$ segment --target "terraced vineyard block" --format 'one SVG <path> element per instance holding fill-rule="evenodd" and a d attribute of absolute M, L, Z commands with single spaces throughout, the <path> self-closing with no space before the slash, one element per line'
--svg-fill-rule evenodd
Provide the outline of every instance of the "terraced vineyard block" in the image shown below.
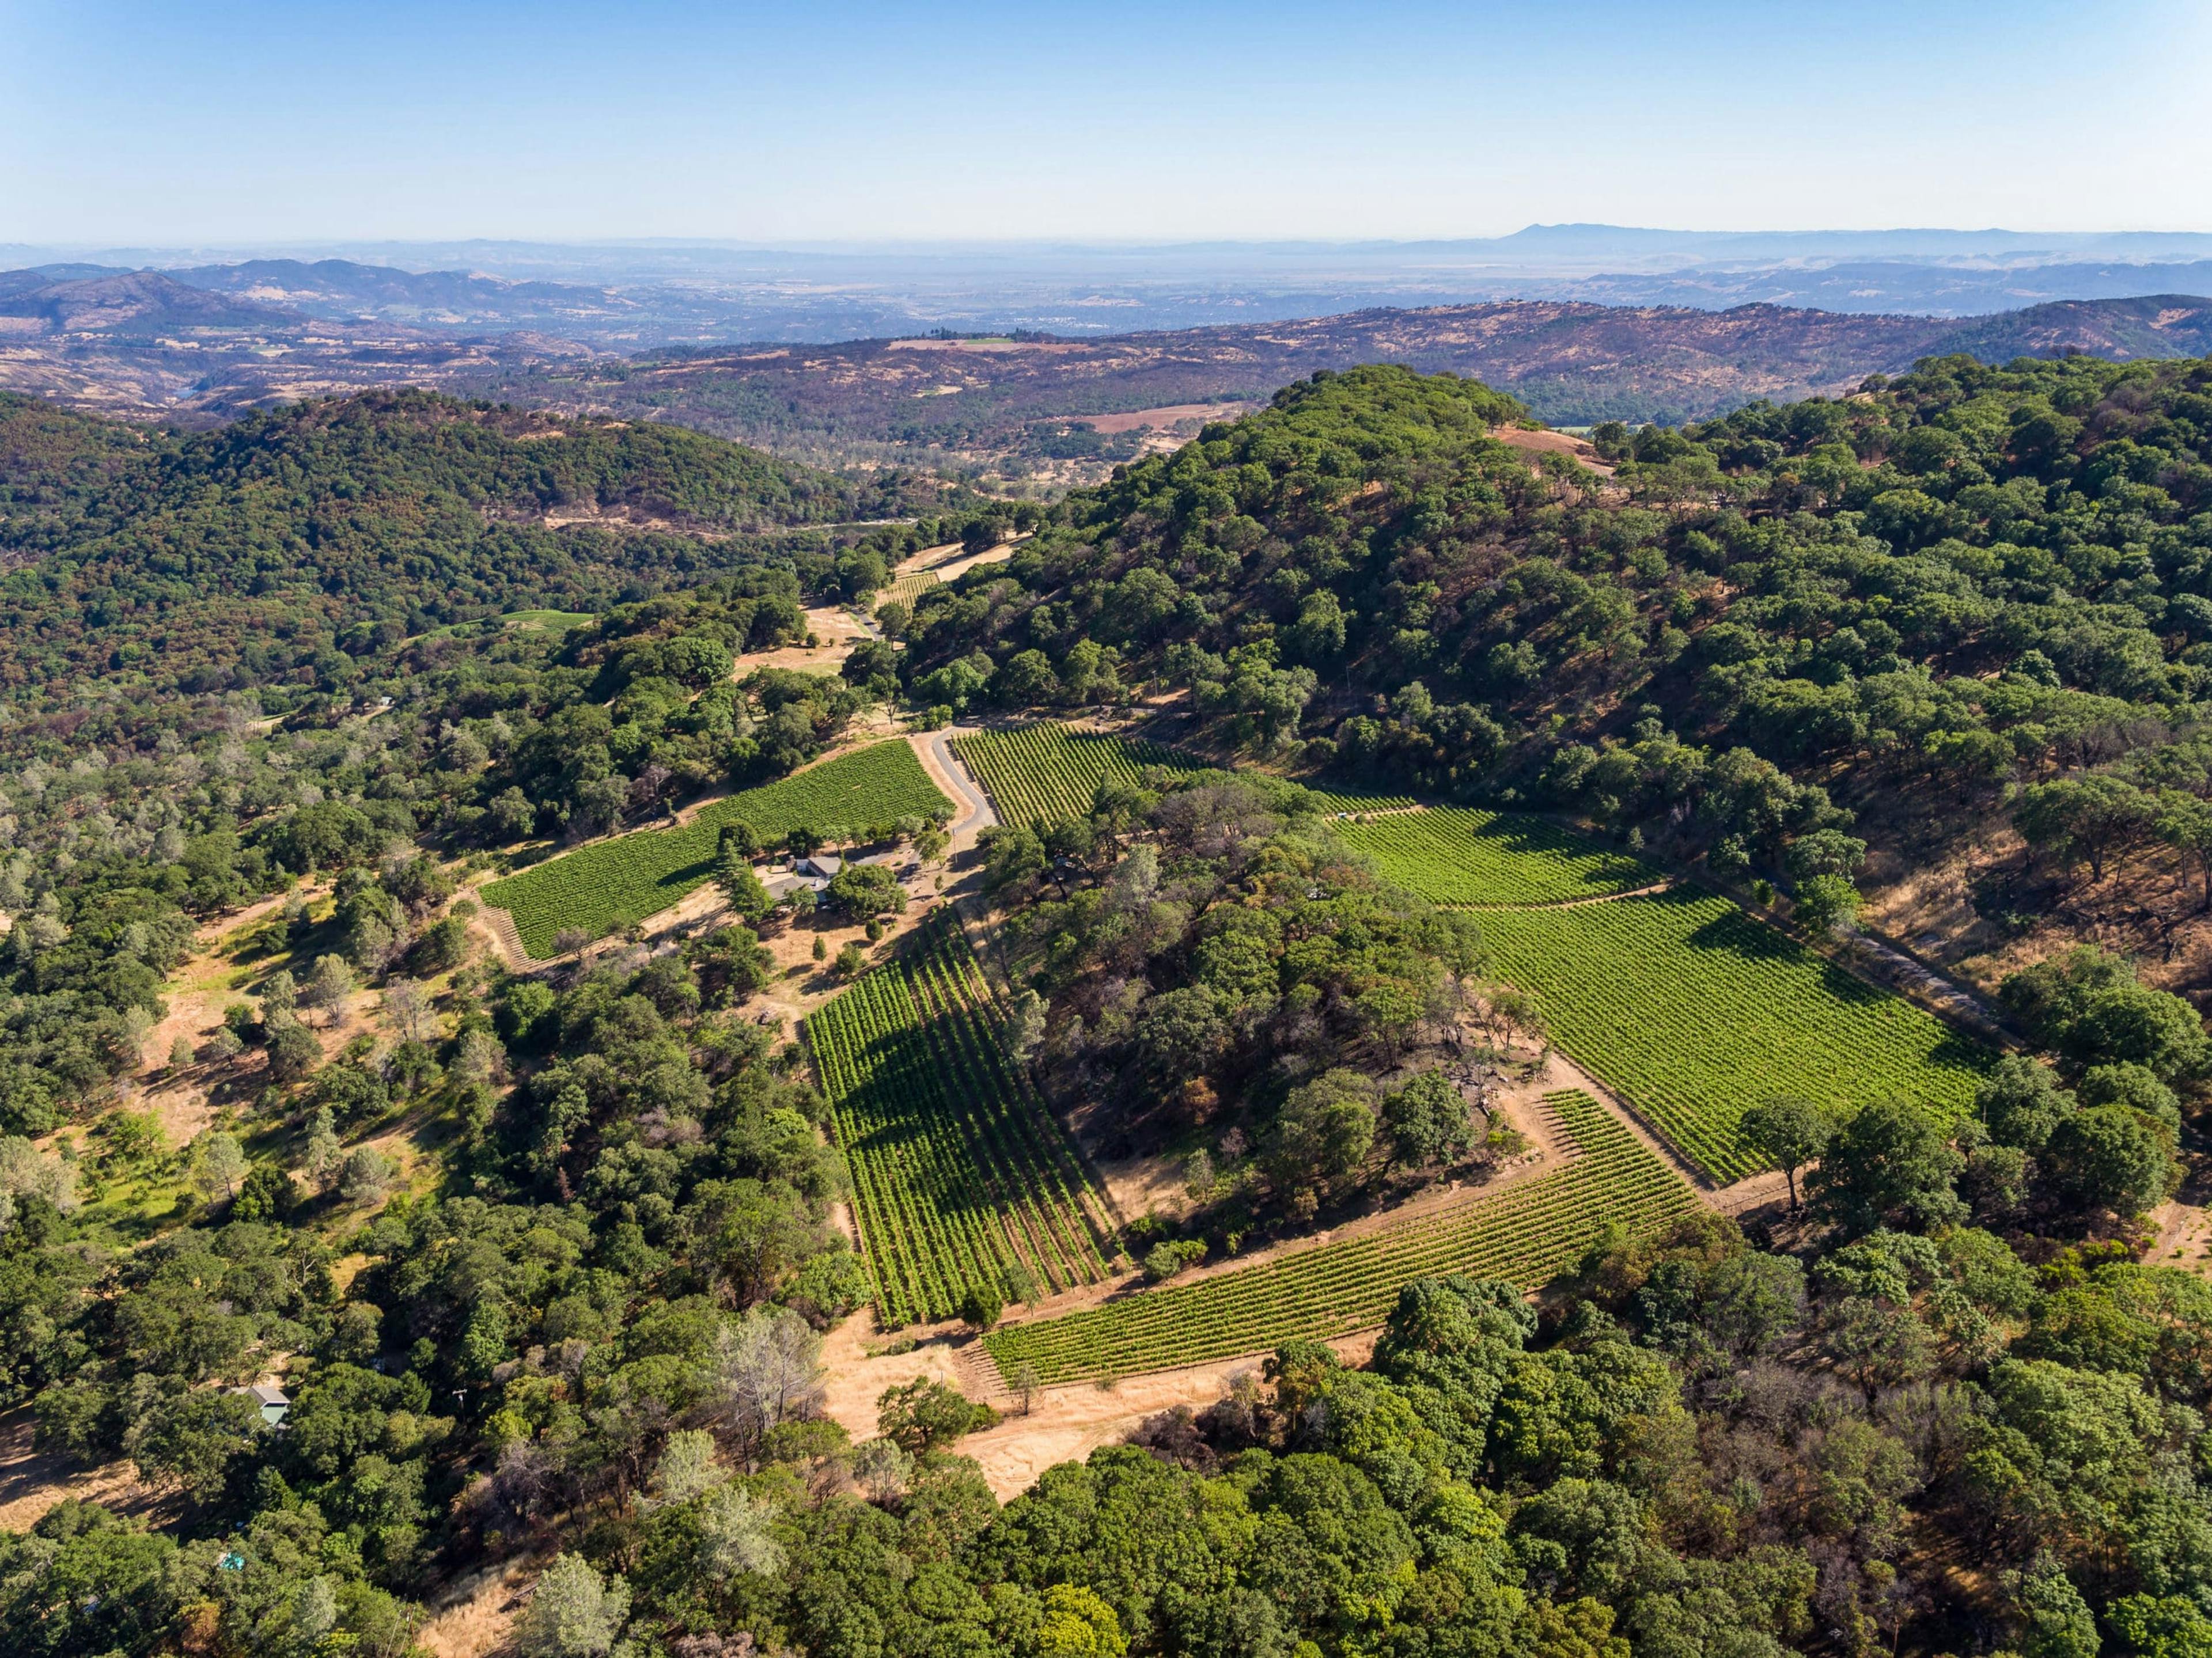
<path fill-rule="evenodd" d="M 509 910 L 524 945 L 534 957 L 550 956 L 557 933 L 572 926 L 595 936 L 665 909 L 710 878 L 721 826 L 742 819 L 750 823 L 763 844 L 774 844 L 798 828 L 807 828 L 834 842 L 909 817 L 945 820 L 953 806 L 935 786 L 906 742 L 895 740 L 872 745 L 761 787 L 738 792 L 708 805 L 680 829 L 640 831 L 580 848 L 484 887 L 484 902 Z"/>
<path fill-rule="evenodd" d="M 1103 1279 L 1111 1228 L 1105 1201 L 1061 1127 L 1002 1046 L 1003 1019 L 957 925 L 940 914 L 925 927 L 905 957 L 869 973 L 808 1019 L 804 1029 L 852 1175 L 862 1244 L 886 1327 L 953 1316 L 969 1287 L 1005 1289 L 1018 1262 L 1048 1292 Z"/>
<path fill-rule="evenodd" d="M 1697 1199 L 1674 1169 L 1587 1094 L 1570 1090 L 1545 1099 L 1580 1153 L 1565 1166 L 1486 1196 L 1339 1242 L 1304 1249 L 1247 1269 L 1140 1292 L 1095 1309 L 1003 1327 L 983 1338 L 983 1345 L 1008 1381 L 1026 1363 L 1046 1385 L 1141 1373 L 1269 1351 L 1288 1341 L 1328 1339 L 1380 1324 L 1408 1281 L 1453 1273 L 1504 1278 L 1533 1291 L 1571 1266 L 1608 1225 L 1618 1224 L 1633 1236 L 1656 1231 L 1695 1206 Z"/>
<path fill-rule="evenodd" d="M 1717 896 L 1681 890 L 1570 908 L 1486 911 L 1480 924 L 1502 977 L 1535 993 L 1550 1032 L 1560 1048 L 1637 1108 L 1678 1150 L 1721 1182 L 1755 1173 L 1759 1163 L 1741 1141 L 1740 1121 L 1747 1108 L 1784 1093 L 1846 1110 L 1878 1097 L 1903 1096 L 1948 1114 L 1965 1109 L 1994 1056 L 1903 997 L 1869 985 Z"/>

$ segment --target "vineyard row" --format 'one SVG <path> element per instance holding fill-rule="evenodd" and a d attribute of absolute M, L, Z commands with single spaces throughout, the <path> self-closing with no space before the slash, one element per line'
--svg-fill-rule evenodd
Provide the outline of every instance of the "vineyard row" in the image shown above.
<path fill-rule="evenodd" d="M 1133 1294 L 1101 1307 L 1000 1328 L 984 1339 L 984 1347 L 1010 1383 L 1028 1370 L 1042 1385 L 1141 1373 L 1269 1351 L 1287 1342 L 1337 1338 L 1382 1322 L 1405 1283 L 1452 1273 L 1505 1279 L 1532 1291 L 1572 1266 L 1609 1226 L 1635 1236 L 1660 1230 L 1697 1203 L 1689 1188 L 1668 1166 L 1586 1093 L 1571 1090 L 1547 1095 L 1545 1102 L 1579 1151 L 1565 1166 L 1488 1195 L 1347 1240 L 1292 1253 L 1255 1266 Z"/>

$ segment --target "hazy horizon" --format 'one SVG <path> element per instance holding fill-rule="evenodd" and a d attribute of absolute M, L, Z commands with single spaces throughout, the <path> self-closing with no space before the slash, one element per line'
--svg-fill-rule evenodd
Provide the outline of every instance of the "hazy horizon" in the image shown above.
<path fill-rule="evenodd" d="M 1418 243 L 1506 236 L 1529 224 L 1678 225 L 1736 233 L 2002 224 L 2027 235 L 2212 231 L 2212 131 L 2191 114 L 2212 64 L 2212 13 L 2179 0 L 2078 9 L 2046 2 L 2009 9 L 1994 28 L 1983 8 L 1888 1 L 1776 12 L 1741 3 L 1586 7 L 1570 19 L 1507 6 L 1126 5 L 1109 13 L 981 4 L 949 15 L 875 3 L 787 9 L 513 3 L 287 5 L 246 0 L 173 9 L 121 0 L 71 5 L 0 0 L 1 81 L 15 118 L 0 131 L 0 243 L 55 248 L 225 249 L 375 243 L 729 244 L 769 251 L 930 246 Z"/>

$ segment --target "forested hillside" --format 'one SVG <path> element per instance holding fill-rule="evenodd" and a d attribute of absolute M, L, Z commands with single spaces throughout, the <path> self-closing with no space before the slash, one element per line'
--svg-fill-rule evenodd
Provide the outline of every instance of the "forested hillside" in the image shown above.
<path fill-rule="evenodd" d="M 674 427 L 557 421 L 410 392 L 293 405 L 192 437 L 131 428 L 12 398 L 0 398 L 0 563 L 12 568 L 0 580 L 0 700 L 47 720 L 97 705 L 106 720 L 151 697 L 252 689 L 273 714 L 310 695 L 349 689 L 389 668 L 402 642 L 440 627 L 531 605 L 588 610 L 725 571 L 774 562 L 795 571 L 810 589 L 834 580 L 830 535 L 769 533 L 889 514 L 938 499 L 935 486 L 895 474 L 863 486 Z"/>
<path fill-rule="evenodd" d="M 2212 365 L 1939 361 L 1893 383 L 1680 429 L 1601 428 L 1589 461 L 1478 382 L 1376 367 L 1298 383 L 1260 413 L 1041 512 L 896 477 L 866 486 L 659 427 L 573 424 L 415 394 L 306 404 L 190 439 L 6 404 L 0 895 L 0 1426 L 19 1445 L 0 1532 L 0 1649 L 57 1658 L 411 1658 L 507 1650 L 531 1658 L 2191 1658 L 2212 1649 L 2211 1303 L 2197 1169 L 2212 1041 L 2154 962 L 2054 947 L 2078 926 L 2051 897 L 2212 859 Z M 2028 935 L 2000 983 L 2007 1054 L 1838 965 L 1858 886 L 1979 838 L 2005 841 L 1984 925 Z M 1098 710 L 1115 720 L 940 742 L 948 716 Z M 901 557 L 957 540 L 986 562 L 880 603 Z M 868 746 L 660 832 L 671 807 Z M 485 926 L 535 890 L 549 963 Z M 785 875 L 772 853 L 871 853 Z"/>
<path fill-rule="evenodd" d="M 2212 681 L 2212 377 L 2204 361 L 2124 365 L 2081 359 L 1990 367 L 1952 357 L 1843 398 L 1752 407 L 1700 427 L 1597 431 L 1609 477 L 1562 455 L 1533 459 L 1485 434 L 1518 411 L 1475 384 L 1374 367 L 1288 387 L 1268 410 L 1077 496 L 1007 564 L 921 597 L 910 625 L 910 676 L 925 699 L 950 705 L 1079 705 L 1146 680 L 1183 688 L 1202 732 L 1224 752 L 1462 799 L 1577 812 L 1727 875 L 1782 877 L 1787 836 L 1857 819 L 1894 876 L 2018 808 L 2033 845 L 2102 878 L 2106 853 L 2153 843 L 2195 861 L 2208 774 L 2197 735 Z M 1992 889 L 1980 948 L 2030 901 Z"/>

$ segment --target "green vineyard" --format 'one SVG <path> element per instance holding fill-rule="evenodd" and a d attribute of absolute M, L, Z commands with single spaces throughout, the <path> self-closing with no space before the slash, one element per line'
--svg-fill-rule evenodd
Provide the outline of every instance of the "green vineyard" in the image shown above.
<path fill-rule="evenodd" d="M 1368 856 L 1388 880 L 1432 902 L 1458 906 L 1542 905 L 1610 895 L 1648 886 L 1665 878 L 1653 865 L 1534 817 L 1443 806 L 1338 826 L 1345 843 Z"/>
<path fill-rule="evenodd" d="M 805 1031 L 853 1178 L 856 1216 L 885 1327 L 953 1316 L 969 1287 L 995 1287 L 1003 1294 L 1018 1264 L 1045 1293 L 1097 1281 L 1107 1274 L 1104 1246 L 1111 1230 L 1103 1199 L 1066 1134 L 1001 1045 L 1001 1019 L 957 922 L 933 918 L 903 959 L 871 972 L 806 1020 Z"/>
<path fill-rule="evenodd" d="M 1095 1309 L 1003 1327 L 983 1338 L 983 1345 L 1009 1382 L 1026 1365 L 1043 1385 L 1147 1372 L 1268 1351 L 1287 1342 L 1334 1338 L 1382 1323 L 1403 1284 L 1420 1278 L 1455 1273 L 1504 1278 L 1533 1291 L 1573 1265 L 1607 1226 L 1616 1224 L 1633 1236 L 1653 1232 L 1695 1206 L 1696 1199 L 1674 1170 L 1586 1094 L 1563 1090 L 1545 1099 L 1580 1151 L 1566 1166 L 1457 1206 L 1347 1240 L 1292 1253 L 1259 1266 L 1132 1295 Z"/>
<path fill-rule="evenodd" d="M 1678 891 L 1576 907 L 1486 912 L 1481 928 L 1502 976 L 1535 993 L 1557 1044 L 1630 1102 L 1682 1153 L 1722 1182 L 1754 1173 L 1759 1163 L 1741 1144 L 1739 1126 L 1745 1109 L 1779 1094 L 1794 1094 L 1836 1107 L 1856 1107 L 1876 1097 L 1903 1096 L 1949 1114 L 1966 1107 L 1992 1056 L 1906 999 L 1865 983 L 1719 897 Z"/>
<path fill-rule="evenodd" d="M 1418 804 L 1412 797 L 1341 793 L 1309 787 L 1316 810 L 1330 816 L 1358 817 L 1366 814 L 1405 812 L 1414 809 Z"/>
<path fill-rule="evenodd" d="M 908 817 L 945 819 L 952 810 L 904 740 L 876 744 L 760 787 L 733 793 L 705 807 L 680 829 L 640 831 L 582 847 L 486 886 L 481 895 L 486 902 L 508 910 L 525 946 L 534 957 L 551 955 L 559 932 L 574 927 L 593 937 L 659 912 L 709 878 L 722 825 L 742 819 L 750 823 L 763 845 L 780 841 L 794 829 L 807 828 L 833 844 Z"/>
<path fill-rule="evenodd" d="M 933 569 L 922 569 L 898 574 L 888 587 L 879 594 L 875 603 L 896 602 L 911 609 L 924 592 L 942 585 L 939 574 Z"/>
<path fill-rule="evenodd" d="M 1140 781 L 1139 768 L 1149 765 L 1180 770 L 1202 769 L 1199 762 L 1158 745 L 1108 734 L 1079 732 L 1057 723 L 1042 723 L 1012 731 L 989 732 L 956 738 L 952 750 L 990 796 L 1000 821 L 1012 826 L 1064 821 L 1087 815 L 1099 784 L 1109 780 L 1133 784 Z"/>

